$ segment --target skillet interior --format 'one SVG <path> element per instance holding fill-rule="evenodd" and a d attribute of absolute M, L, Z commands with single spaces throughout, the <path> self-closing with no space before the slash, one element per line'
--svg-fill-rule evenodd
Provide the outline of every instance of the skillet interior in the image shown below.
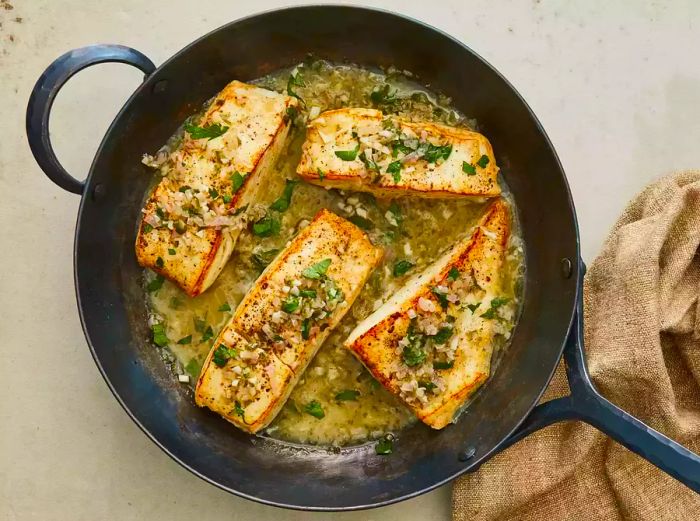
<path fill-rule="evenodd" d="M 309 6 L 265 13 L 229 24 L 196 41 L 160 67 L 134 94 L 112 124 L 94 160 L 80 209 L 75 248 L 75 277 L 81 317 L 95 360 L 112 390 L 130 415 L 157 444 L 189 470 L 218 486 L 251 499 L 282 506 L 313 509 L 348 509 L 378 506 L 422 493 L 479 464 L 521 423 L 546 386 L 559 359 L 573 311 L 576 294 L 578 239 L 574 212 L 564 174 L 549 141 L 523 100 L 497 72 L 457 41 L 425 25 L 385 12 L 345 6 Z M 402 433 L 391 457 L 376 456 L 371 445 L 332 452 L 246 436 L 211 413 L 195 407 L 185 388 L 174 381 L 150 342 L 140 277 L 133 251 L 136 224 L 150 174 L 140 162 L 143 152 L 156 150 L 189 115 L 233 78 L 245 81 L 303 60 L 308 53 L 331 61 L 356 63 L 365 66 L 394 66 L 414 72 L 420 82 L 452 97 L 454 105 L 470 117 L 475 117 L 492 144 L 519 210 L 526 253 L 525 304 L 510 347 L 496 372 L 457 424 L 437 433 L 419 424 Z M 566 257 L 575 265 L 571 277 L 562 277 L 561 262 Z M 459 453 L 474 448 L 474 456 L 465 462 L 459 460 Z M 95 196 L 96 184 L 103 186 Z"/>

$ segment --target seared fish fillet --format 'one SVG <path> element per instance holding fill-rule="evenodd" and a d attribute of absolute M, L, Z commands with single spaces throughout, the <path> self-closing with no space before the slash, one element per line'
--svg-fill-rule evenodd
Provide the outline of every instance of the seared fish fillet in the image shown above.
<path fill-rule="evenodd" d="M 488 198 L 501 194 L 497 179 L 498 170 L 491 145 L 483 135 L 466 129 L 425 122 L 412 122 L 393 116 L 385 116 L 378 110 L 362 108 L 348 108 L 324 112 L 308 125 L 301 161 L 296 172 L 308 182 L 331 188 L 369 192 L 379 197 L 396 197 L 407 195 L 429 198 L 448 198 L 457 197 Z"/>
<path fill-rule="evenodd" d="M 167 157 L 161 157 L 161 172 L 165 175 L 146 203 L 136 242 L 136 253 L 139 264 L 155 271 L 179 285 L 189 296 L 196 296 L 205 290 L 215 281 L 231 254 L 243 224 L 245 209 L 257 200 L 259 191 L 272 171 L 289 131 L 287 111 L 298 104 L 297 99 L 233 80 L 217 95 L 196 126 L 185 126 L 186 133 L 181 145 Z"/>
<path fill-rule="evenodd" d="M 381 259 L 382 250 L 372 245 L 365 234 L 353 224 L 324 209 L 319 211 L 311 223 L 298 234 L 264 271 L 240 303 L 232 318 L 219 335 L 205 362 L 196 386 L 195 399 L 198 406 L 206 406 L 243 430 L 254 433 L 267 426 L 281 409 L 299 378 L 323 342 L 349 309 L 372 271 Z"/>
<path fill-rule="evenodd" d="M 500 296 L 501 274 L 506 244 L 510 231 L 510 216 L 508 207 L 501 199 L 490 206 L 470 238 L 458 244 L 423 272 L 413 277 L 381 307 L 359 324 L 344 343 L 369 370 L 379 382 L 408 405 L 420 420 L 435 429 L 441 429 L 454 420 L 466 400 L 488 378 L 495 334 L 511 334 L 502 322 L 502 318 L 511 318 L 515 307 Z"/>

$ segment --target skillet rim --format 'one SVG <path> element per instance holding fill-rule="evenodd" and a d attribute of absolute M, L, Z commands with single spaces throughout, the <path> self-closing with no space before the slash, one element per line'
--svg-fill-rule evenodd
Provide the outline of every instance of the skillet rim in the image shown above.
<path fill-rule="evenodd" d="M 173 54 L 156 68 L 132 93 L 109 125 L 96 151 L 88 172 L 79 204 L 73 248 L 73 266 L 74 284 L 81 326 L 92 357 L 110 391 L 129 417 L 150 440 L 174 461 L 191 473 L 208 483 L 235 496 L 273 507 L 302 511 L 335 512 L 365 510 L 386 506 L 417 497 L 451 482 L 467 472 L 476 470 L 503 446 L 531 413 L 548 387 L 559 364 L 574 318 L 577 303 L 583 288 L 578 281 L 572 298 L 565 334 L 558 349 L 558 356 L 547 376 L 545 384 L 535 397 L 524 415 L 502 440 L 491 449 L 470 460 L 462 469 L 422 489 L 373 503 L 335 507 L 297 505 L 256 497 L 224 485 L 198 471 L 173 453 L 147 429 L 123 401 L 102 365 L 89 335 L 80 290 L 80 277 L 78 269 L 79 239 L 86 200 L 93 190 L 95 167 L 117 122 L 121 119 L 132 102 L 144 90 L 151 87 L 150 78 L 185 52 L 220 31 L 229 29 L 237 24 L 268 14 L 319 8 L 363 11 L 369 16 L 379 13 L 401 19 L 429 30 L 461 47 L 488 68 L 515 96 L 526 110 L 551 153 L 561 178 L 572 220 L 575 242 L 575 259 L 571 259 L 573 266 L 571 278 L 577 281 L 580 277 L 580 237 L 577 216 L 569 184 L 559 157 L 541 122 L 518 90 L 489 62 L 463 42 L 444 31 L 418 19 L 381 8 L 341 4 L 328 4 L 316 3 L 267 9 L 233 20 L 214 29 L 191 42 Z"/>

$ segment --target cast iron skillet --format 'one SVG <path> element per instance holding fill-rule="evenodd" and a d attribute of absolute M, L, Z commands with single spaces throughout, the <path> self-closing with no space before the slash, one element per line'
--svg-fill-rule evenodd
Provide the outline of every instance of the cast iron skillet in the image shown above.
<path fill-rule="evenodd" d="M 225 25 L 188 46 L 158 68 L 139 51 L 117 45 L 96 45 L 68 52 L 51 64 L 37 82 L 27 108 L 27 133 L 33 154 L 46 175 L 63 189 L 82 195 L 75 237 L 74 270 L 78 304 L 85 335 L 97 365 L 110 388 L 129 415 L 152 440 L 181 465 L 216 486 L 243 497 L 273 505 L 310 510 L 351 510 L 385 505 L 421 494 L 479 467 L 490 456 L 537 429 L 560 420 L 580 419 L 597 427 L 695 490 L 700 491 L 700 458 L 617 408 L 598 394 L 587 376 L 581 338 L 581 282 L 583 273 L 574 208 L 562 168 L 546 134 L 527 104 L 500 74 L 463 44 L 427 25 L 387 12 L 347 6 L 304 6 L 263 13 Z M 195 406 L 189 393 L 172 378 L 151 343 L 146 318 L 140 268 L 136 264 L 133 245 L 142 200 L 151 175 L 140 162 L 143 152 L 157 150 L 185 119 L 232 79 L 249 80 L 303 60 L 309 53 L 336 62 L 350 62 L 371 67 L 395 66 L 416 73 L 419 81 L 451 97 L 459 109 L 477 120 L 492 143 L 519 211 L 527 257 L 524 307 L 511 344 L 498 369 L 456 424 L 438 432 L 418 424 L 401 433 L 392 456 L 376 456 L 371 444 L 337 450 L 299 446 L 242 433 L 213 414 Z M 78 181 L 62 168 L 52 150 L 48 130 L 50 108 L 59 89 L 74 74 L 92 64 L 118 61 L 140 68 L 146 77 L 115 119 L 102 142 L 85 181 Z M 535 407 L 564 351 L 572 395 Z"/>

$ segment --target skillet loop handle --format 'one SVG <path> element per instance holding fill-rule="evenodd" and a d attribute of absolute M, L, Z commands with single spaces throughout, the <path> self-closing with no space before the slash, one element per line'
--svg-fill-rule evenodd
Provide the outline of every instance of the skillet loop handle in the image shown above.
<path fill-rule="evenodd" d="M 36 83 L 29 99 L 26 115 L 26 128 L 29 145 L 36 161 L 47 176 L 60 187 L 72 193 L 82 194 L 85 183 L 71 176 L 60 164 L 52 147 L 49 134 L 49 121 L 52 105 L 56 96 L 65 83 L 77 72 L 92 65 L 109 62 L 125 63 L 138 68 L 145 74 L 144 80 L 157 69 L 152 61 L 135 49 L 119 45 L 93 45 L 69 51 L 58 58 L 45 70 Z"/>
<path fill-rule="evenodd" d="M 597 390 L 591 380 L 586 366 L 583 347 L 582 304 L 579 300 L 576 316 L 573 322 L 564 352 L 564 358 L 571 395 L 552 400 L 539 405 L 533 410 L 520 427 L 498 450 L 502 450 L 538 430 L 559 421 L 578 420 L 586 422 L 645 459 L 682 483 L 695 492 L 700 493 L 700 456 L 696 454 L 624 411 L 602 396 Z"/>

